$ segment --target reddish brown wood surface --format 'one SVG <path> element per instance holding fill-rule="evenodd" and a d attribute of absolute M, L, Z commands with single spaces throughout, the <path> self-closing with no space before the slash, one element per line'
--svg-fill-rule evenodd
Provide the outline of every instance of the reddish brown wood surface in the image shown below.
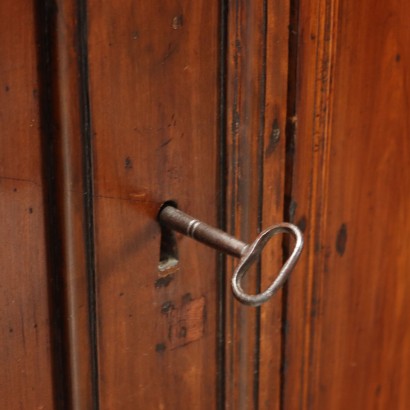
<path fill-rule="evenodd" d="M 217 291 L 216 252 L 185 237 L 178 237 L 179 266 L 172 271 L 159 272 L 160 229 L 155 219 L 162 200 L 175 199 L 181 209 L 211 224 L 216 225 L 217 193 L 218 33 L 218 10 L 215 2 L 197 1 L 136 2 L 132 1 L 108 2 L 89 1 L 89 33 L 90 89 L 92 114 L 95 192 L 95 223 L 100 402 L 100 409 L 125 409 L 212 408 L 216 407 L 217 325 Z"/>
<path fill-rule="evenodd" d="M 228 231 L 245 241 L 252 242 L 260 230 L 283 219 L 283 212 L 285 156 L 285 129 L 287 81 L 287 60 L 289 9 L 287 1 L 274 5 L 261 1 L 249 2 L 230 2 L 228 10 L 227 131 L 227 167 L 228 171 L 227 186 L 227 213 Z M 237 261 L 229 260 L 226 300 L 226 407 L 234 409 L 274 409 L 279 407 L 281 336 L 281 294 L 277 295 L 260 309 L 246 307 L 233 300 L 230 285 L 230 279 Z M 259 289 L 265 289 L 272 281 L 280 268 L 282 255 L 281 241 L 279 237 L 266 250 L 262 259 L 261 269 L 256 268 L 249 272 L 247 290 L 252 293 Z"/>
<path fill-rule="evenodd" d="M 0 216 L 1 222 L 0 243 L 0 364 L 0 409 L 50 409 L 54 407 L 52 379 L 51 346 L 44 216 L 39 105 L 39 84 L 37 69 L 35 11 L 31 2 L 19 1 L 2 1 L 0 5 L 0 24 L 1 30 L 0 53 L 0 71 L 1 75 L 0 102 L 1 143 L 0 156 Z"/>
<path fill-rule="evenodd" d="M 122 2 L 89 2 L 26 3 L 6 0 L 0 5 L 0 121 L 2 128 L 0 158 L 1 267 L 0 280 L 0 408 L 151 409 L 400 409 L 410 409 L 410 314 L 409 294 L 410 186 L 407 71 L 410 57 L 409 5 L 403 0 L 384 2 L 331 0 L 228 2 L 224 5 L 206 1 Z M 216 252 L 177 234 L 178 266 L 159 270 L 161 232 L 155 217 L 163 200 L 174 199 L 181 209 L 212 225 L 225 224 L 229 233 L 250 242 L 262 228 L 288 217 L 305 230 L 306 247 L 286 290 L 260 309 L 240 306 L 231 296 L 230 278 L 237 261 L 229 257 L 224 270 Z M 268 286 L 282 262 L 282 241 L 279 236 L 265 252 L 260 266 L 251 271 L 246 290 L 253 291 Z M 90 89 L 90 118 L 87 102 Z"/>
<path fill-rule="evenodd" d="M 265 93 L 263 137 L 263 144 L 261 151 L 261 162 L 263 183 L 260 187 L 261 220 L 260 225 L 261 230 L 284 220 L 285 164 L 287 88 L 288 72 L 288 53 L 290 2 L 288 0 L 277 2 L 266 2 L 266 26 L 265 43 L 266 51 L 265 74 Z M 282 294 L 279 293 L 269 302 L 262 306 L 260 313 L 259 359 L 258 408 L 268 410 L 279 409 L 280 405 L 282 360 L 281 355 L 282 341 Z M 272 283 L 283 263 L 282 237 L 278 236 L 265 250 L 261 262 L 261 282 L 260 287 L 263 291 Z M 291 280 L 296 281 L 298 277 L 292 275 Z"/>
<path fill-rule="evenodd" d="M 409 289 L 410 254 L 408 250 L 410 227 L 410 194 L 408 102 L 409 86 L 407 77 L 410 54 L 409 3 L 404 1 L 377 2 L 333 1 L 301 1 L 299 29 L 299 70 L 297 102 L 297 124 L 293 197 L 297 221 L 306 221 L 306 247 L 297 275 L 299 280 L 292 281 L 289 291 L 284 405 L 288 409 L 407 409 L 410 405 L 410 316 Z"/>
<path fill-rule="evenodd" d="M 90 320 L 90 279 L 88 274 L 90 267 L 87 262 L 87 229 L 89 221 L 86 215 L 87 199 L 90 194 L 86 186 L 87 174 L 85 155 L 87 135 L 83 125 L 87 115 L 82 95 L 87 91 L 80 68 L 88 60 L 81 47 L 84 20 L 80 20 L 79 2 L 61 0 L 56 3 L 57 13 L 48 12 L 50 42 L 49 46 L 50 64 L 50 77 L 49 91 L 53 97 L 51 102 L 53 135 L 53 171 L 56 180 L 54 190 L 56 211 L 59 223 L 58 231 L 61 263 L 59 267 L 62 280 L 61 307 L 64 320 L 63 340 L 64 358 L 66 377 L 66 392 L 65 405 L 74 409 L 91 409 L 93 405 L 92 354 L 91 334 L 93 330 Z M 48 224 L 54 223 L 48 220 Z"/>

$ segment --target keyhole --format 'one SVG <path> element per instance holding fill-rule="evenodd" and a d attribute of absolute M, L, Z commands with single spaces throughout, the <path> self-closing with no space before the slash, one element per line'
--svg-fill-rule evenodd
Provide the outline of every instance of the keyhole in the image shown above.
<path fill-rule="evenodd" d="M 177 244 L 175 234 L 173 230 L 161 224 L 161 231 L 160 252 L 160 256 L 159 261 L 158 268 L 160 272 L 165 272 L 179 264 Z M 168 201 L 163 204 L 162 208 L 170 205 L 174 207 L 178 207 L 174 201 Z"/>

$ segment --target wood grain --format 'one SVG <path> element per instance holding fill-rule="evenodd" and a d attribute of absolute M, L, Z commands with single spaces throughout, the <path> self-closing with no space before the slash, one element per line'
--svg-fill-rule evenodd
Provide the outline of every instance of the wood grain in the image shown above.
<path fill-rule="evenodd" d="M 287 88 L 289 65 L 288 49 L 289 37 L 290 2 L 286 0 L 278 2 L 266 2 L 265 65 L 265 100 L 263 110 L 263 145 L 260 159 L 262 168 L 262 177 L 263 183 L 260 184 L 260 230 L 284 220 L 285 181 L 286 177 L 285 160 L 286 131 Z M 260 308 L 259 363 L 259 383 L 258 409 L 274 410 L 280 408 L 282 360 L 282 296 L 281 291 Z M 283 262 L 282 236 L 278 236 L 271 241 L 263 254 L 261 262 L 261 280 L 260 287 L 263 291 L 273 282 Z M 294 281 L 298 280 L 297 275 L 292 275 L 289 280 Z"/>
<path fill-rule="evenodd" d="M 1 363 L 0 382 L 0 409 L 54 409 L 55 400 L 54 395 L 47 269 L 42 170 L 41 153 L 42 149 L 40 127 L 39 102 L 39 83 L 37 68 L 35 10 L 32 2 L 19 1 L 1 1 L 0 6 L 0 25 L 1 29 L 0 52 L 0 122 L 1 126 L 0 175 L 0 215 L 1 221 L 0 244 L 0 359 Z"/>
<path fill-rule="evenodd" d="M 287 78 L 287 63 L 289 7 L 287 2 L 275 5 L 263 1 L 247 2 L 229 2 L 228 27 L 227 110 L 227 227 L 229 232 L 247 242 L 252 242 L 260 230 L 283 219 L 284 174 L 285 168 L 285 141 Z M 238 261 L 228 260 L 226 295 L 226 408 L 239 409 L 273 409 L 279 407 L 281 339 L 281 294 L 259 309 L 246 307 L 233 300 L 229 280 Z M 266 249 L 260 266 L 249 272 L 247 290 L 252 293 L 265 288 L 270 284 L 278 271 L 282 260 L 282 246 L 279 238 Z"/>
<path fill-rule="evenodd" d="M 86 156 L 87 148 L 87 108 L 86 104 L 87 82 L 81 67 L 88 62 L 82 43 L 86 29 L 84 20 L 81 16 L 81 3 L 62 0 L 56 2 L 55 8 L 46 9 L 49 37 L 49 90 L 51 98 L 48 102 L 50 112 L 48 126 L 52 128 L 52 147 L 50 167 L 55 179 L 51 188 L 52 199 L 58 226 L 56 233 L 59 244 L 59 252 L 58 272 L 61 277 L 61 299 L 57 302 L 61 307 L 64 326 L 61 347 L 64 351 L 64 357 L 66 393 L 65 405 L 74 409 L 90 409 L 97 405 L 95 398 L 96 382 L 93 378 L 93 362 L 94 358 L 93 345 L 92 288 L 92 268 L 87 249 L 90 245 L 89 224 L 93 222 L 88 218 L 87 210 L 89 206 L 90 188 L 87 184 L 87 178 L 90 178 Z M 53 224 L 51 214 L 47 224 Z"/>
<path fill-rule="evenodd" d="M 173 198 L 182 210 L 213 225 L 217 224 L 217 193 L 218 33 L 218 10 L 215 3 L 182 1 L 148 2 L 103 2 L 92 0 L 89 4 L 89 52 L 95 186 L 95 223 L 100 399 L 100 409 L 115 409 L 215 408 L 217 403 L 216 390 L 217 334 L 217 260 L 215 252 L 187 238 L 177 237 L 179 264 L 173 271 L 159 271 L 160 229 L 155 219 L 161 203 Z M 185 323 L 176 333 L 174 320 L 177 316 Z M 174 337 L 187 339 L 185 344 Z"/>
<path fill-rule="evenodd" d="M 407 69 L 410 56 L 409 40 L 410 32 L 406 17 L 410 10 L 407 2 L 340 2 L 327 0 L 318 2 L 301 2 L 299 30 L 299 81 L 297 99 L 297 123 L 293 201 L 297 204 L 295 221 L 307 220 L 306 234 L 307 244 L 297 275 L 305 279 L 292 282 L 289 293 L 284 404 L 286 409 L 407 409 L 410 404 L 410 395 L 407 381 L 410 376 L 410 308 L 408 300 L 410 259 L 407 245 L 410 234 L 409 164 L 410 155 L 409 142 Z"/>

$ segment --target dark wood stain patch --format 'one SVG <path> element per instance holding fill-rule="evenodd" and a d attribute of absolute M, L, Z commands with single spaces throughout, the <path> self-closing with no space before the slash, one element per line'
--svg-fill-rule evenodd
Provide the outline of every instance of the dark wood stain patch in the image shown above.
<path fill-rule="evenodd" d="M 133 163 L 131 158 L 130 157 L 126 157 L 124 161 L 124 165 L 125 169 L 132 169 L 133 167 Z"/>
<path fill-rule="evenodd" d="M 155 348 L 156 352 L 161 353 L 165 351 L 166 349 L 166 345 L 163 343 L 158 343 Z"/>
<path fill-rule="evenodd" d="M 170 350 L 181 347 L 198 340 L 203 336 L 205 319 L 205 297 L 201 297 L 196 299 L 189 298 L 184 295 L 179 306 L 175 306 L 172 302 L 165 302 L 161 308 L 161 313 L 166 315 L 166 320 L 168 344 Z"/>
<path fill-rule="evenodd" d="M 345 223 L 343 223 L 340 228 L 337 235 L 336 242 L 336 247 L 337 253 L 342 257 L 344 253 L 346 248 L 347 238 L 347 227 Z"/>
<path fill-rule="evenodd" d="M 178 15 L 174 17 L 172 21 L 172 28 L 175 30 L 180 29 L 183 25 L 183 15 Z"/>
<path fill-rule="evenodd" d="M 269 139 L 269 143 L 267 147 L 265 152 L 266 156 L 270 156 L 274 151 L 280 140 L 280 129 L 279 124 L 277 119 L 275 118 L 272 125 L 272 128 Z"/>
<path fill-rule="evenodd" d="M 175 309 L 174 304 L 170 301 L 166 301 L 168 302 L 163 303 L 161 307 L 161 313 L 166 314 L 167 314 L 174 309 Z"/>
<path fill-rule="evenodd" d="M 296 225 L 299 227 L 302 232 L 305 232 L 307 224 L 307 220 L 305 215 L 303 215 L 298 221 Z"/>
<path fill-rule="evenodd" d="M 156 280 L 155 283 L 155 288 L 161 288 L 166 287 L 171 283 L 174 278 L 174 276 L 172 275 L 167 275 L 169 276 L 162 277 Z"/>

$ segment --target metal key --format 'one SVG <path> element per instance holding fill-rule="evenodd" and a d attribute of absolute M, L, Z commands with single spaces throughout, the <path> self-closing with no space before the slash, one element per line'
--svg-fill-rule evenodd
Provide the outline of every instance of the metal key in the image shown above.
<path fill-rule="evenodd" d="M 264 303 L 271 298 L 273 294 L 279 290 L 287 279 L 290 273 L 294 268 L 303 248 L 303 236 L 298 227 L 290 223 L 281 223 L 270 227 L 261 232 L 253 243 L 247 244 L 241 241 L 221 230 L 210 226 L 186 214 L 175 207 L 170 205 L 165 205 L 160 211 L 158 218 L 160 223 L 172 229 L 218 250 L 241 259 L 234 272 L 231 282 L 233 293 L 238 300 L 245 305 L 254 306 L 258 306 Z M 276 278 L 270 286 L 263 292 L 253 295 L 247 294 L 243 289 L 241 285 L 241 281 L 245 276 L 247 271 L 252 264 L 257 261 L 261 252 L 271 238 L 277 233 L 286 233 L 292 235 L 295 240 L 294 248 L 291 254 L 280 270 Z"/>

